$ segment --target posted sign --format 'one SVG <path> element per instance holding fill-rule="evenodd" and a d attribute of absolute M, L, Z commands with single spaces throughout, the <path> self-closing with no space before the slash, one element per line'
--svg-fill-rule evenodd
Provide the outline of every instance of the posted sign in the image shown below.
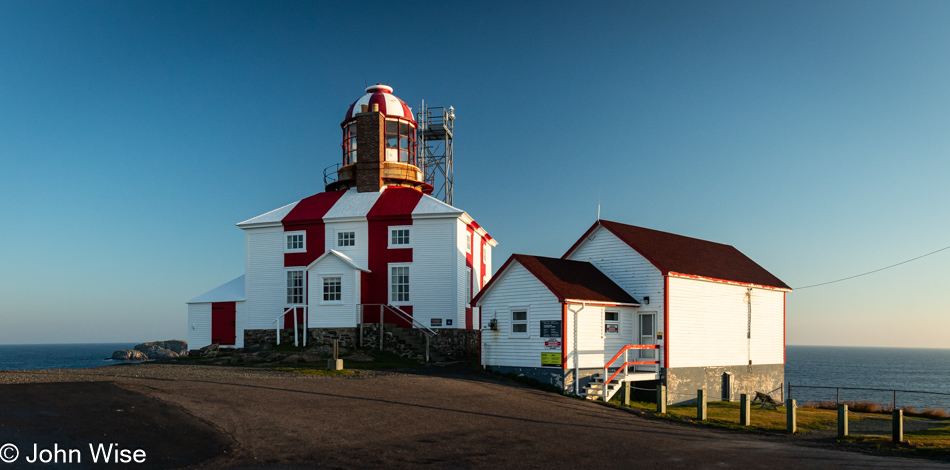
<path fill-rule="evenodd" d="M 561 338 L 546 338 L 544 344 L 546 349 L 555 349 L 560 350 L 562 346 Z"/>
<path fill-rule="evenodd" d="M 561 367 L 561 353 L 541 353 L 541 363 L 542 367 Z"/>
<path fill-rule="evenodd" d="M 540 325 L 541 337 L 550 338 L 559 338 L 563 335 L 561 333 L 562 327 L 562 320 L 541 320 Z"/>

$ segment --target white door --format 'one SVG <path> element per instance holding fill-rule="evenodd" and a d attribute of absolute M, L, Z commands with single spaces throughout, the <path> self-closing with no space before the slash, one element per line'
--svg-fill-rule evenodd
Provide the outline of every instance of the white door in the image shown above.
<path fill-rule="evenodd" d="M 639 330 L 639 339 L 638 344 L 647 345 L 651 345 L 656 344 L 656 334 L 655 321 L 656 315 L 652 312 L 643 312 L 639 314 L 639 320 L 638 324 Z M 640 350 L 640 361 L 652 361 L 657 359 L 657 351 L 653 349 Z M 645 370 L 652 371 L 657 370 L 655 365 L 644 365 L 638 367 L 638 370 Z"/>

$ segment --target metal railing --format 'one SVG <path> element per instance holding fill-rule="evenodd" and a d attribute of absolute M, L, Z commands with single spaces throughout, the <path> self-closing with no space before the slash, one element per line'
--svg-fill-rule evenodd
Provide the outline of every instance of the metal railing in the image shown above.
<path fill-rule="evenodd" d="M 388 304 L 359 304 L 359 313 L 358 324 L 364 323 L 364 307 L 379 307 L 379 347 L 382 351 L 384 344 L 384 315 L 387 310 L 398 318 L 404 320 L 424 334 L 426 342 L 425 358 L 427 363 L 430 358 L 429 350 L 430 344 L 430 338 L 438 333 L 415 319 L 411 315 L 395 306 Z"/>
<path fill-rule="evenodd" d="M 299 308 L 303 309 L 303 322 L 305 326 L 302 337 L 302 346 L 305 347 L 307 343 L 307 326 L 309 323 L 309 314 L 307 305 L 303 304 L 298 304 L 285 309 L 282 314 L 276 317 L 271 323 L 277 323 L 276 328 L 276 344 L 280 346 L 280 334 L 281 326 L 279 322 L 280 319 L 285 317 L 288 313 L 293 312 L 294 322 L 294 346 L 301 346 L 298 342 L 298 316 L 295 310 Z"/>
<path fill-rule="evenodd" d="M 323 171 L 324 186 L 327 186 L 338 181 L 338 171 L 342 164 L 337 163 L 326 167 Z"/>
<path fill-rule="evenodd" d="M 612 358 L 604 365 L 603 401 L 606 402 L 614 395 L 608 393 L 608 384 L 614 380 L 622 371 L 625 380 L 629 377 L 629 366 L 659 364 L 659 358 L 652 361 L 629 361 L 629 351 L 634 350 L 659 350 L 659 345 L 626 345 Z M 611 364 L 617 361 L 622 355 L 624 358 L 624 362 L 613 375 L 608 376 L 608 370 Z"/>
<path fill-rule="evenodd" d="M 835 404 L 837 405 L 841 403 L 840 396 L 840 390 L 855 390 L 868 391 L 889 392 L 893 392 L 893 400 L 892 405 L 894 410 L 897 410 L 897 396 L 898 392 L 903 393 L 920 394 L 924 394 L 950 396 L 950 393 L 939 392 L 921 391 L 902 390 L 894 389 L 865 388 L 857 387 L 842 387 L 822 386 L 800 385 L 795 385 L 796 388 L 827 389 L 832 389 L 836 390 L 836 397 Z M 792 398 L 792 383 L 788 381 L 788 399 Z"/>

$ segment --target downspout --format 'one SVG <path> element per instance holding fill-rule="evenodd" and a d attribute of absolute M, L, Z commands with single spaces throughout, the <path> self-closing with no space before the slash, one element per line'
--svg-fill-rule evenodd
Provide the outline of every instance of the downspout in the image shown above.
<path fill-rule="evenodd" d="M 575 395 L 579 397 L 579 365 L 578 342 L 578 313 L 586 307 L 586 302 L 581 302 L 581 309 L 576 311 L 569 306 L 567 307 L 573 314 L 573 322 L 574 330 L 573 335 L 574 345 L 573 349 L 574 353 L 574 361 L 575 365 L 574 369 L 574 381 Z"/>
<path fill-rule="evenodd" d="M 751 333 L 752 311 L 752 287 L 747 287 L 746 297 L 747 305 L 747 343 L 748 365 L 748 372 L 751 373 L 752 371 L 751 346 Z"/>

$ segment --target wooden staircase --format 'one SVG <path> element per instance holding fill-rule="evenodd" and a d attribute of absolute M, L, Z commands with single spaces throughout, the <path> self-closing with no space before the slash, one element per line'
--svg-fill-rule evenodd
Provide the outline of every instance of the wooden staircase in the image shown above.
<path fill-rule="evenodd" d="M 618 375 L 613 381 L 607 383 L 605 388 L 604 380 L 605 378 L 602 372 L 591 377 L 591 381 L 583 389 L 581 393 L 587 400 L 595 400 L 608 401 L 621 390 L 623 386 L 622 375 Z"/>

